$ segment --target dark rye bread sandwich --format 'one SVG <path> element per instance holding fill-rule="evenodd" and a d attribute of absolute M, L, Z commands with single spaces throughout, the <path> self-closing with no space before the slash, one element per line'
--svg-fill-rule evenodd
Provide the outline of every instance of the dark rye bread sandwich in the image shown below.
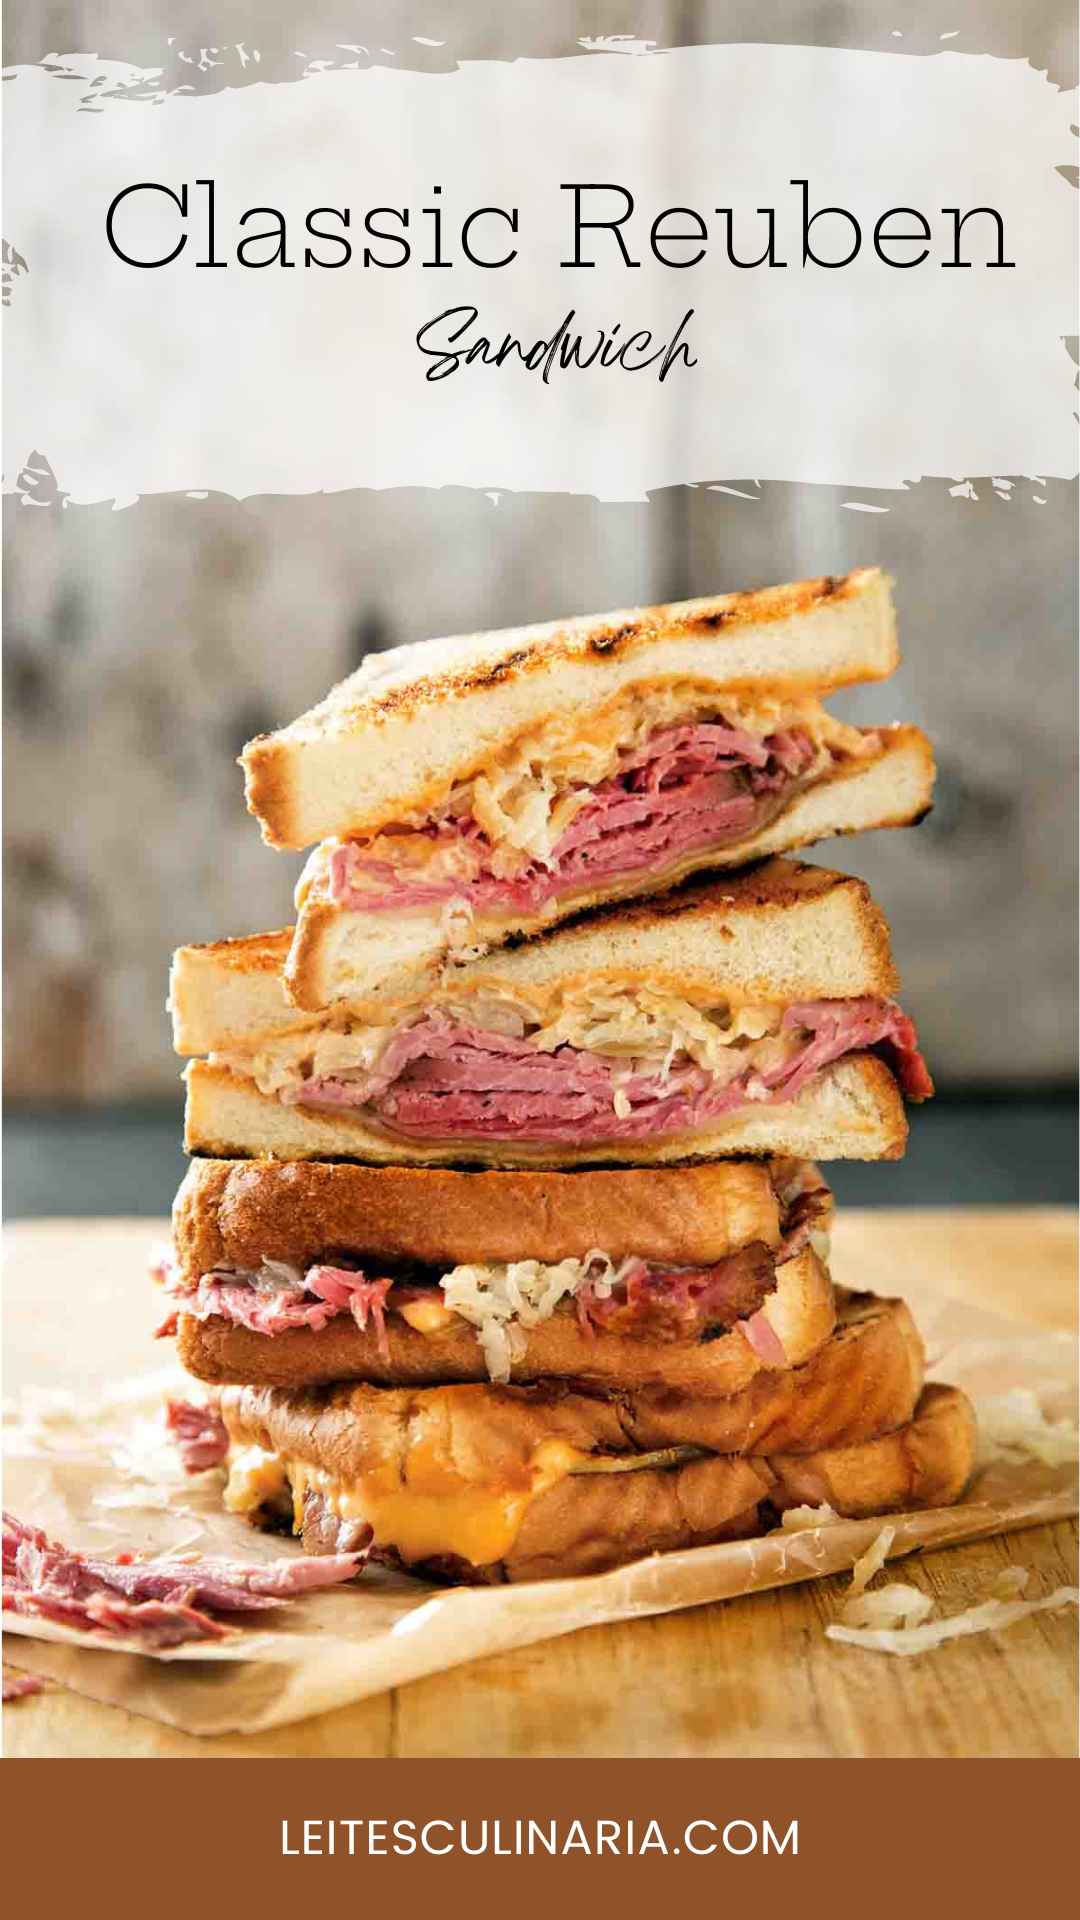
<path fill-rule="evenodd" d="M 297 891 L 298 922 L 285 969 L 286 990 L 297 1006 L 313 1010 L 381 988 L 421 991 L 455 950 L 491 948 L 512 936 L 533 934 L 594 905 L 652 894 L 706 868 L 734 868 L 839 833 L 912 823 L 929 809 L 934 773 L 929 743 L 915 727 L 860 729 L 840 723 L 821 703 L 833 689 L 890 675 L 899 660 L 889 581 L 873 568 L 774 588 L 421 643 L 374 655 L 315 708 L 276 733 L 253 740 L 243 752 L 248 804 L 273 847 L 316 847 Z"/>
<path fill-rule="evenodd" d="M 417 997 L 385 990 L 366 1001 L 307 1014 L 290 1005 L 281 980 L 289 933 L 178 950 L 169 993 L 177 1052 L 204 1056 L 187 1068 L 186 1147 L 196 1154 L 514 1167 L 649 1164 L 750 1153 L 805 1158 L 892 1158 L 902 1154 L 907 1134 L 903 1096 L 921 1100 L 933 1091 L 912 1024 L 893 998 L 898 984 L 886 923 L 862 881 L 823 869 L 775 859 L 746 873 L 710 880 L 628 908 L 601 909 L 554 933 L 446 968 L 439 982 Z"/>
<path fill-rule="evenodd" d="M 179 1358 L 190 1373 L 207 1382 L 298 1387 L 339 1380 L 404 1385 L 559 1377 L 629 1388 L 651 1383 L 698 1396 L 730 1395 L 761 1374 L 797 1366 L 827 1342 L 836 1319 L 827 1261 L 833 1198 L 816 1168 L 806 1163 L 720 1161 L 675 1168 L 481 1173 L 302 1162 L 194 1160 L 174 1204 L 172 1254 L 158 1270 L 169 1300 L 162 1333 L 175 1334 Z"/>
<path fill-rule="evenodd" d="M 773 1375 L 726 1402 L 682 1400 L 673 1440 L 670 1404 L 653 1413 L 650 1394 L 585 1393 L 569 1384 L 445 1386 L 411 1390 L 342 1385 L 293 1392 L 248 1386 L 218 1389 L 217 1408 L 225 1432 L 225 1505 L 258 1525 L 293 1530 L 313 1554 L 369 1548 L 374 1559 L 439 1579 L 484 1583 L 596 1572 L 651 1553 L 760 1534 L 791 1506 L 827 1504 L 838 1514 L 854 1517 L 953 1502 L 960 1497 L 974 1466 L 974 1423 L 969 1403 L 956 1389 L 922 1385 L 922 1350 L 902 1304 L 851 1296 L 830 1345 L 843 1350 L 828 1392 L 812 1384 L 811 1403 L 800 1405 L 800 1373 L 823 1368 L 823 1354 L 792 1373 Z M 868 1399 L 861 1390 L 862 1361 L 877 1374 Z"/>

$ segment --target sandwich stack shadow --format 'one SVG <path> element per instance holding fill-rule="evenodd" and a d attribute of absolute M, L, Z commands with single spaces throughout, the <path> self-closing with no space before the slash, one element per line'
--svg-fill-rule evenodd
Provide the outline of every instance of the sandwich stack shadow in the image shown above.
<path fill-rule="evenodd" d="M 192 1466 L 221 1468 L 224 1504 L 258 1525 L 296 1532 L 309 1553 L 366 1551 L 367 1560 L 450 1581 L 489 1582 L 589 1573 L 660 1551 L 755 1536 L 801 1506 L 860 1516 L 946 1504 L 960 1498 L 974 1464 L 974 1418 L 962 1393 L 924 1382 L 924 1348 L 904 1303 L 833 1283 L 828 1266 L 832 1197 L 816 1163 L 831 1158 L 898 1158 L 908 1137 L 905 1103 L 933 1093 L 898 987 L 885 920 L 860 880 L 782 857 L 828 835 L 915 823 L 931 804 L 933 756 L 918 729 L 846 727 L 821 702 L 834 687 L 887 676 L 898 660 L 889 583 L 874 569 L 843 578 L 413 646 L 373 658 L 301 721 L 245 749 L 248 802 L 274 847 L 317 845 L 298 887 L 296 928 L 177 952 L 170 994 L 177 1050 L 188 1056 L 185 1146 L 194 1157 L 174 1207 L 174 1250 L 160 1272 L 181 1362 L 209 1391 L 189 1444 Z"/>

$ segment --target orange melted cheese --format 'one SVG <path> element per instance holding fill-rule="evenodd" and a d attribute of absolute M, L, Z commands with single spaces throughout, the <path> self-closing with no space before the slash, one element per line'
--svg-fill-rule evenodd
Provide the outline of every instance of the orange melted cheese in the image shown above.
<path fill-rule="evenodd" d="M 440 1301 L 434 1299 L 409 1302 L 395 1309 L 410 1327 L 424 1335 L 430 1335 L 444 1331 L 458 1316 Z"/>
<path fill-rule="evenodd" d="M 493 1489 L 467 1481 L 447 1465 L 441 1448 L 438 1457 L 421 1442 L 408 1453 L 408 1480 L 402 1481 L 395 1464 L 377 1466 L 347 1485 L 320 1468 L 255 1447 L 235 1448 L 230 1455 L 225 1503 L 231 1512 L 250 1512 L 292 1490 L 294 1532 L 301 1531 L 306 1493 L 316 1491 L 340 1519 L 370 1525 L 377 1546 L 393 1547 L 408 1564 L 451 1555 L 481 1567 L 504 1559 L 514 1546 L 527 1509 L 535 1499 L 570 1475 L 672 1466 L 695 1454 L 696 1450 L 678 1447 L 626 1457 L 589 1455 L 558 1439 L 541 1442 L 515 1484 Z"/>

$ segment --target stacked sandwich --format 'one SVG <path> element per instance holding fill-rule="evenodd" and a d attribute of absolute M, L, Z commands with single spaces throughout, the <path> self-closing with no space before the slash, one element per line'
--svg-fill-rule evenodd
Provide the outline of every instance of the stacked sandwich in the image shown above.
<path fill-rule="evenodd" d="M 177 952 L 170 989 L 176 1044 L 188 1065 L 186 1147 L 195 1156 L 174 1207 L 174 1251 L 163 1275 L 181 1361 L 211 1392 L 190 1457 L 225 1465 L 224 1503 L 258 1524 L 295 1530 L 310 1553 L 353 1551 L 439 1579 L 497 1582 L 600 1570 L 657 1551 L 756 1535 L 805 1504 L 858 1516 L 956 1500 L 972 1467 L 972 1415 L 961 1394 L 925 1384 L 922 1343 L 904 1303 L 834 1287 L 827 1267 L 832 1199 L 815 1161 L 897 1158 L 906 1144 L 905 1102 L 932 1092 L 911 1021 L 899 1008 L 887 925 L 861 881 L 779 857 L 831 833 L 913 823 L 929 807 L 934 769 L 927 740 L 913 727 L 855 730 L 824 710 L 829 689 L 889 674 L 898 658 L 888 583 L 874 570 L 847 578 L 404 648 L 372 658 L 301 721 L 245 749 L 248 802 L 273 847 L 316 847 L 298 887 L 296 928 Z"/>

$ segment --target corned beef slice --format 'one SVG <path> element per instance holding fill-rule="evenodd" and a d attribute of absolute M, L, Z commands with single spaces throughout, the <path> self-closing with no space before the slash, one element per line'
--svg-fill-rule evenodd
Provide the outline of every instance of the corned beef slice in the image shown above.
<path fill-rule="evenodd" d="M 41 1530 L 5 1513 L 3 1517 L 3 1609 L 110 1636 L 137 1641 L 148 1650 L 175 1646 L 191 1640 L 220 1639 L 226 1630 L 214 1614 L 248 1614 L 283 1605 L 300 1594 L 352 1579 L 365 1561 L 362 1551 L 323 1559 L 284 1558 L 260 1564 L 247 1564 L 213 1556 L 169 1559 L 122 1554 L 112 1561 L 83 1554 L 50 1540 Z"/>
<path fill-rule="evenodd" d="M 596 788 L 556 844 L 550 867 L 534 861 L 512 880 L 496 877 L 483 865 L 477 879 L 418 882 L 399 876 L 388 862 L 364 859 L 362 846 L 347 843 L 334 850 L 330 868 L 330 897 L 345 907 L 366 910 L 430 906 L 460 897 L 477 909 L 537 910 L 550 898 L 601 879 L 658 866 L 696 847 L 723 847 L 765 827 L 782 810 L 814 752 L 806 734 L 786 729 L 762 740 L 719 722 L 685 725 L 660 731 L 638 751 L 625 757 L 619 773 Z M 468 839 L 483 856 L 491 851 L 475 820 L 446 821 L 431 829 L 432 838 Z"/>
<path fill-rule="evenodd" d="M 307 1081 L 294 1097 L 311 1106 L 369 1107 L 389 1132 L 416 1138 L 467 1140 L 472 1138 L 595 1141 L 648 1139 L 664 1133 L 690 1131 L 745 1105 L 792 1101 L 825 1066 L 851 1052 L 882 1049 L 908 1097 L 922 1100 L 934 1091 L 910 1020 L 893 1001 L 861 999 L 797 1003 L 784 1011 L 782 1031 L 803 1031 L 808 1037 L 783 1065 L 760 1071 L 751 1064 L 736 1079 L 720 1084 L 709 1071 L 688 1061 L 664 1075 L 657 1069 L 621 1077 L 625 1066 L 603 1056 L 564 1045 L 548 1053 L 523 1040 L 432 1016 L 401 1032 L 385 1050 L 377 1073 L 356 1079 Z M 614 1110 L 616 1090 L 628 1101 L 630 1112 Z"/>

